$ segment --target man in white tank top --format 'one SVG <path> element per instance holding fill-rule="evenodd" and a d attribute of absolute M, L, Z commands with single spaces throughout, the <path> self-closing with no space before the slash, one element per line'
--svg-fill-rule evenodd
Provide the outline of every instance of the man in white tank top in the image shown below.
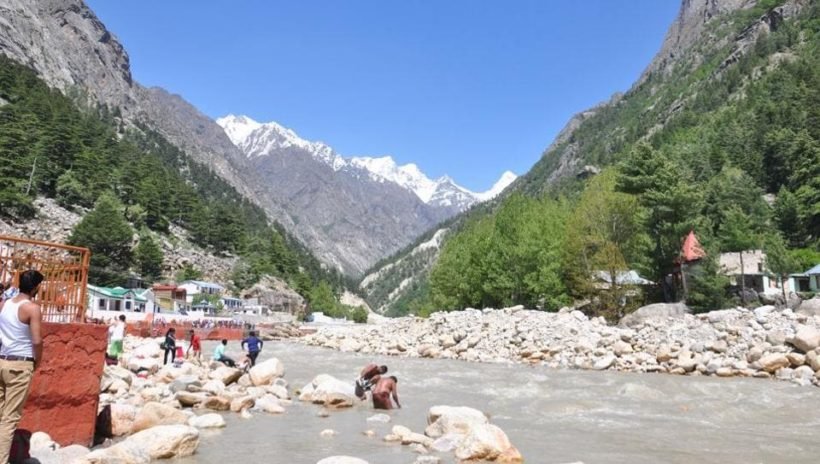
<path fill-rule="evenodd" d="M 13 298 L 5 301 L 0 308 L 0 372 L 0 463 L 7 463 L 14 433 L 21 418 L 34 371 L 42 359 L 43 346 L 41 332 L 42 317 L 40 307 L 31 301 L 35 297 L 44 277 L 39 271 L 29 270 L 21 274 L 19 281 L 19 294 Z"/>

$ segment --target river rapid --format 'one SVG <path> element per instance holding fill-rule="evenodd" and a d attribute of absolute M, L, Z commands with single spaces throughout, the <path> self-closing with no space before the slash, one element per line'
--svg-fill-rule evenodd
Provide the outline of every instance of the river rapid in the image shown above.
<path fill-rule="evenodd" d="M 428 408 L 435 405 L 468 406 L 484 411 L 494 424 L 502 428 L 529 463 L 547 464 L 580 461 L 587 463 L 817 463 L 819 446 L 816 433 L 820 424 L 820 389 L 770 380 L 562 370 L 516 364 L 484 364 L 447 360 L 396 358 L 345 353 L 288 342 L 266 344 L 260 359 L 276 356 L 285 363 L 285 377 L 292 390 L 302 387 L 318 374 L 326 373 L 352 382 L 361 367 L 371 361 L 387 365 L 399 381 L 399 394 L 403 409 L 391 411 L 391 424 L 368 423 L 366 419 L 374 414 L 368 401 L 348 410 L 330 412 L 329 417 L 318 417 L 322 407 L 296 402 L 280 417 L 259 413 L 249 420 L 226 413 L 227 428 L 213 432 L 204 429 L 198 455 L 177 461 L 183 464 L 210 463 L 266 462 L 312 464 L 325 457 L 336 455 L 356 456 L 375 464 L 411 464 L 417 455 L 408 447 L 381 441 L 393 425 L 403 425 L 423 434 Z M 333 437 L 323 438 L 319 433 L 328 428 L 339 433 Z M 454 462 L 451 455 L 440 455 L 444 463 Z M 376 436 L 369 439 L 363 432 L 374 429 Z"/>

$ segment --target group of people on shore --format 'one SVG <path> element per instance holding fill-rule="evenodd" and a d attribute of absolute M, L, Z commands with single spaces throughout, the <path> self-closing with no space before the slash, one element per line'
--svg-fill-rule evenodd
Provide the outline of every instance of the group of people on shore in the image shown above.
<path fill-rule="evenodd" d="M 397 386 L 398 380 L 396 376 L 386 376 L 388 369 L 386 365 L 379 366 L 372 362 L 364 367 L 355 383 L 355 393 L 358 398 L 363 401 L 367 399 L 367 392 L 370 391 L 374 409 L 383 409 L 388 410 L 393 409 L 393 400 L 397 408 L 401 408 L 397 390 Z"/>

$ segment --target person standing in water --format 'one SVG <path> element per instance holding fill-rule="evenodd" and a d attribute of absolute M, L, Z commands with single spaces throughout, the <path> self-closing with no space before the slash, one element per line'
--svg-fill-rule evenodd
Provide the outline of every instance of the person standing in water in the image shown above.
<path fill-rule="evenodd" d="M 167 364 L 169 352 L 170 352 L 172 364 L 175 360 L 176 356 L 176 347 L 175 332 L 175 328 L 172 327 L 167 330 L 165 337 L 165 340 L 163 344 L 164 354 L 164 365 Z"/>
<path fill-rule="evenodd" d="M 45 278 L 40 272 L 33 270 L 22 272 L 19 279 L 19 294 L 3 302 L 0 307 L 0 340 L 3 344 L 0 348 L 0 402 L 0 462 L 7 464 L 15 431 L 21 419 L 34 371 L 42 363 L 43 343 L 41 331 L 42 315 L 40 306 L 32 302 Z"/>
<path fill-rule="evenodd" d="M 397 385 L 398 379 L 394 376 L 388 377 L 379 377 L 379 379 L 372 391 L 372 399 L 374 409 L 383 409 L 387 410 L 394 409 L 391 400 L 391 396 L 397 407 L 401 409 L 397 391 Z"/>
<path fill-rule="evenodd" d="M 247 349 L 251 367 L 255 366 L 257 358 L 263 346 L 263 341 L 256 337 L 256 333 L 254 331 L 250 331 L 248 337 L 241 342 L 241 346 L 244 351 L 246 343 L 247 345 Z"/>

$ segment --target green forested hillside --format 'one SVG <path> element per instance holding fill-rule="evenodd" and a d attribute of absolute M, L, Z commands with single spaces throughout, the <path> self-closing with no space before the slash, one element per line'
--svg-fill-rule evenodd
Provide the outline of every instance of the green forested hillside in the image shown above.
<path fill-rule="evenodd" d="M 699 42 L 678 59 L 671 72 L 650 74 L 622 97 L 597 109 L 566 140 L 551 149 L 516 185 L 516 191 L 495 212 L 471 214 L 466 228 L 450 237 L 429 277 L 429 289 L 411 306 L 424 311 L 518 304 L 554 309 L 568 300 L 589 299 L 597 311 L 614 315 L 629 309 L 623 304 L 631 289 L 597 284 L 590 276 L 603 272 L 604 280 L 632 269 L 655 282 L 662 282 L 672 271 L 684 235 L 694 229 L 710 255 L 694 279 L 687 302 L 699 309 L 714 309 L 733 297 L 714 260 L 719 253 L 762 247 L 770 251 L 771 259 L 783 257 L 780 273 L 801 271 L 820 261 L 820 20 L 818 3 L 810 2 L 797 17 L 785 20 L 772 9 L 783 2 L 762 1 L 754 8 L 715 18 Z M 577 166 L 596 165 L 604 171 L 588 181 L 569 176 L 557 181 L 551 178 L 564 157 L 572 156 Z M 679 289 L 659 286 L 641 298 L 656 300 L 680 298 Z"/>
<path fill-rule="evenodd" d="M 132 236 L 140 230 L 141 241 L 149 242 L 151 233 L 166 234 L 171 224 L 186 228 L 194 242 L 216 254 L 235 254 L 243 257 L 235 273 L 235 281 L 240 288 L 253 284 L 264 274 L 279 276 L 289 281 L 304 294 L 321 281 L 328 281 L 338 288 L 342 283 L 342 276 L 327 271 L 299 242 L 269 221 L 264 211 L 247 200 L 206 166 L 196 162 L 148 127 L 126 128 L 118 110 L 104 107 L 82 111 L 66 96 L 43 83 L 33 71 L 0 55 L 0 215 L 12 220 L 28 219 L 36 213 L 32 200 L 37 196 L 53 197 L 66 208 L 81 210 L 94 207 L 97 214 L 80 223 L 72 238 L 77 244 L 89 246 L 94 251 L 92 280 L 100 284 L 118 284 L 128 270 L 144 271 L 145 277 L 157 278 L 155 246 L 150 244 L 136 249 L 136 261 L 132 260 Z M 111 230 L 121 230 L 119 243 L 111 243 Z"/>

